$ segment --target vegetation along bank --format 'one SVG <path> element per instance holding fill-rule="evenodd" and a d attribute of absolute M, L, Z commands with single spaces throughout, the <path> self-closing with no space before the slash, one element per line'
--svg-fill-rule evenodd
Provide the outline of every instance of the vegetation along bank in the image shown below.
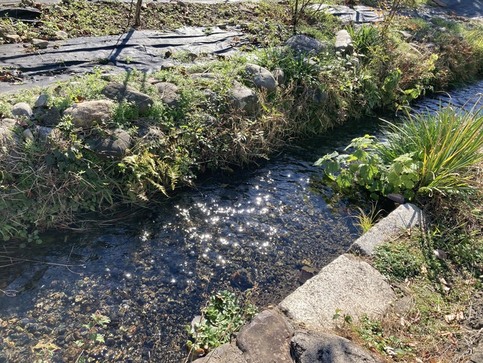
<path fill-rule="evenodd" d="M 93 211 L 108 219 L 125 206 L 144 207 L 164 196 L 169 196 L 178 187 L 191 186 L 198 175 L 211 170 L 229 170 L 267 157 L 287 143 L 322 132 L 345 121 L 400 109 L 418 97 L 477 79 L 483 71 L 482 22 L 446 16 L 418 17 L 410 12 L 391 13 L 384 21 L 367 25 L 344 24 L 336 17 L 305 5 L 295 12 L 292 4 L 262 2 L 257 4 L 233 4 L 217 5 L 175 4 L 149 5 L 144 16 L 144 26 L 155 29 L 176 27 L 181 18 L 184 24 L 208 26 L 237 26 L 250 36 L 244 50 L 224 59 L 208 54 L 175 53 L 166 55 L 174 60 L 172 67 L 151 73 L 132 70 L 122 74 L 104 74 L 100 70 L 41 90 L 34 89 L 4 96 L 0 98 L 0 219 L 0 233 L 3 240 L 38 241 L 38 232 L 50 228 L 79 226 Z M 0 36 L 4 43 L 28 41 L 33 38 L 51 38 L 61 30 L 67 36 L 115 34 L 125 29 L 126 9 L 118 4 L 115 11 L 111 5 L 75 1 L 44 7 L 42 22 L 35 25 L 2 19 Z M 168 8 L 175 14 L 185 13 L 182 17 L 161 16 Z M 4 69 L 2 73 L 6 79 L 14 70 Z M 103 21 L 107 15 L 112 21 Z"/>

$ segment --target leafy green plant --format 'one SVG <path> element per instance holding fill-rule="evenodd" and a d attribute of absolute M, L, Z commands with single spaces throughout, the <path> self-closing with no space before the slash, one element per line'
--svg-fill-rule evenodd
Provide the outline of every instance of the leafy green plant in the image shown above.
<path fill-rule="evenodd" d="M 378 351 L 378 352 L 386 354 L 393 357 L 398 357 L 405 356 L 412 351 L 410 346 L 395 336 L 386 334 L 380 322 L 372 319 L 366 316 L 363 316 L 360 321 L 356 329 L 359 335 L 363 340 L 367 346 Z"/>
<path fill-rule="evenodd" d="M 421 273 L 421 269 L 424 264 L 424 258 L 422 253 L 418 246 L 403 241 L 401 242 L 395 242 L 387 243 L 377 247 L 375 251 L 373 264 L 376 269 L 393 280 L 400 281 L 417 276 Z"/>
<path fill-rule="evenodd" d="M 483 147 L 483 115 L 479 112 L 464 112 L 447 107 L 434 114 L 430 114 L 411 116 L 401 124 L 388 124 L 386 135 L 388 140 L 378 148 L 378 152 L 385 163 L 391 162 L 402 155 L 407 155 L 418 164 L 418 178 L 416 187 L 419 193 L 432 195 L 436 192 L 443 194 L 464 192 L 472 190 L 466 171 L 472 166 L 483 160 L 483 155 L 481 151 Z"/>
<path fill-rule="evenodd" d="M 103 331 L 106 329 L 111 320 L 109 317 L 98 312 L 91 314 L 89 323 L 83 325 L 84 328 L 87 329 L 90 342 L 78 341 L 76 345 L 82 346 L 86 344 L 104 344 L 105 340 Z"/>
<path fill-rule="evenodd" d="M 370 208 L 368 212 L 359 207 L 357 207 L 358 212 L 359 212 L 357 216 L 355 217 L 357 221 L 356 224 L 362 231 L 362 233 L 366 233 L 376 222 L 379 217 L 381 210 L 377 208 L 377 204 L 373 203 Z"/>
<path fill-rule="evenodd" d="M 398 193 L 403 195 L 408 199 L 413 199 L 417 193 L 422 195 L 467 193 L 473 191 L 467 172 L 469 168 L 483 159 L 481 151 L 483 147 L 483 117 L 480 113 L 458 112 L 451 108 L 446 108 L 435 114 L 411 116 L 401 124 L 388 123 L 385 142 L 379 142 L 374 137 L 367 135 L 353 140 L 346 150 L 351 150 L 351 154 L 330 153 L 319 159 L 314 165 L 323 166 L 326 179 L 343 192 L 352 192 L 356 186 L 368 191 L 375 200 L 380 194 Z"/>
<path fill-rule="evenodd" d="M 202 354 L 206 353 L 220 345 L 229 341 L 233 333 L 239 330 L 245 322 L 253 317 L 257 311 L 256 307 L 250 303 L 241 301 L 234 293 L 225 290 L 213 295 L 209 300 L 208 304 L 202 311 L 203 314 L 200 322 L 188 330 L 192 338 L 187 344 L 189 349 Z"/>

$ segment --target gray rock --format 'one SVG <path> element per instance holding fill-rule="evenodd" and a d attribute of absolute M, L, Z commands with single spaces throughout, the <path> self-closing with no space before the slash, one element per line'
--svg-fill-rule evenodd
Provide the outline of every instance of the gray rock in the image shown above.
<path fill-rule="evenodd" d="M 285 75 L 283 70 L 279 68 L 277 68 L 272 72 L 275 79 L 278 85 L 282 85 L 285 84 Z"/>
<path fill-rule="evenodd" d="M 61 118 L 61 114 L 59 110 L 55 107 L 49 108 L 42 107 L 38 107 L 34 109 L 33 117 L 39 124 L 47 126 L 55 126 L 60 122 Z"/>
<path fill-rule="evenodd" d="M 130 147 L 132 142 L 131 137 L 127 131 L 120 129 L 115 129 L 110 135 L 104 138 L 98 139 L 91 143 L 92 145 L 92 149 L 102 155 L 115 156 L 119 157 L 124 155 L 129 147 Z"/>
<path fill-rule="evenodd" d="M 0 147 L 10 145 L 15 142 L 16 138 L 16 134 L 15 134 L 14 130 L 16 126 L 17 122 L 15 119 L 11 119 L 8 118 L 0 120 Z"/>
<path fill-rule="evenodd" d="M 199 359 L 195 360 L 196 363 L 247 363 L 247 361 L 243 358 L 242 353 L 235 345 L 230 343 L 226 343 L 217 348 L 204 357 Z"/>
<path fill-rule="evenodd" d="M 332 319 L 337 310 L 342 314 L 349 314 L 355 322 L 364 314 L 372 318 L 379 318 L 395 299 L 395 295 L 390 286 L 382 275 L 368 264 L 351 255 L 341 255 L 304 284 L 298 288 L 281 302 L 279 306 L 296 324 L 300 324 L 316 331 L 335 328 L 339 321 Z"/>
<path fill-rule="evenodd" d="M 270 91 L 276 90 L 277 83 L 272 73 L 268 70 L 260 66 L 253 64 L 247 64 L 245 68 L 246 73 L 251 76 L 251 80 L 252 80 L 256 87 Z"/>
<path fill-rule="evenodd" d="M 148 95 L 138 91 L 129 86 L 114 82 L 111 82 L 103 89 L 102 94 L 111 99 L 116 100 L 119 102 L 125 101 L 134 104 L 139 110 L 141 114 L 145 113 L 152 107 L 153 103 L 153 99 Z"/>
<path fill-rule="evenodd" d="M 161 142 L 166 136 L 160 128 L 155 126 L 149 126 L 147 127 L 140 127 L 138 133 L 138 137 L 142 138 L 141 143 L 144 139 L 144 141 L 150 141 Z"/>
<path fill-rule="evenodd" d="M 17 34 L 6 34 L 8 35 L 4 35 L 4 38 L 12 42 L 17 42 L 21 41 L 21 37 Z"/>
<path fill-rule="evenodd" d="M 341 30 L 336 33 L 335 48 L 335 50 L 344 54 L 350 54 L 354 51 L 353 46 L 352 39 L 350 35 L 347 31 L 348 30 Z"/>
<path fill-rule="evenodd" d="M 296 53 L 303 53 L 316 54 L 328 49 L 328 44 L 320 41 L 314 38 L 304 35 L 294 35 L 286 41 L 286 45 Z"/>
<path fill-rule="evenodd" d="M 167 105 L 171 107 L 176 107 L 179 103 L 180 99 L 180 95 L 178 93 L 178 88 L 175 84 L 167 82 L 161 82 L 156 84 L 156 86 L 160 95 L 162 101 Z"/>
<path fill-rule="evenodd" d="M 473 354 L 471 355 L 469 359 L 469 363 L 482 363 L 483 361 L 483 344 L 480 343 L 480 344 L 477 348 L 473 350 Z"/>
<path fill-rule="evenodd" d="M 191 77 L 191 78 L 199 80 L 216 80 L 217 77 L 215 73 L 194 73 L 190 75 Z"/>
<path fill-rule="evenodd" d="M 235 83 L 234 87 L 230 90 L 231 100 L 231 106 L 236 109 L 243 111 L 247 114 L 252 115 L 258 113 L 260 107 L 259 100 L 258 96 L 255 91 L 249 88 L 238 83 Z"/>
<path fill-rule="evenodd" d="M 420 226 L 424 223 L 424 219 L 422 211 L 415 205 L 408 203 L 400 206 L 380 221 L 355 241 L 348 251 L 363 255 L 372 255 L 374 251 L 375 247 L 392 240 L 400 234 L 404 233 L 413 228 Z"/>
<path fill-rule="evenodd" d="M 335 335 L 327 334 L 314 334 L 306 332 L 297 332 L 291 341 L 291 350 L 295 363 L 378 363 L 382 361 L 376 359 L 367 351 L 351 342 L 347 339 Z"/>
<path fill-rule="evenodd" d="M 483 291 L 477 291 L 471 300 L 471 303 L 466 313 L 466 323 L 471 329 L 478 330 L 483 329 Z"/>
<path fill-rule="evenodd" d="M 93 101 L 88 101 L 73 105 L 64 111 L 64 115 L 70 116 L 74 125 L 80 127 L 92 127 L 95 123 L 108 121 L 111 117 L 114 106 L 114 102 L 110 100 L 95 100 Z"/>
<path fill-rule="evenodd" d="M 25 117 L 29 118 L 32 114 L 32 110 L 29 104 L 25 102 L 21 102 L 14 105 L 11 111 L 13 116 L 20 117 Z"/>
<path fill-rule="evenodd" d="M 298 280 L 300 284 L 303 284 L 308 280 L 314 276 L 318 273 L 318 270 L 310 266 L 303 266 L 300 271 L 299 274 Z"/>
<path fill-rule="evenodd" d="M 40 139 L 44 141 L 48 139 L 52 134 L 54 129 L 49 127 L 39 126 L 38 125 L 35 129 L 36 133 Z"/>
<path fill-rule="evenodd" d="M 43 94 L 39 95 L 34 105 L 34 109 L 37 108 L 48 107 L 49 97 L 47 94 Z"/>
<path fill-rule="evenodd" d="M 255 316 L 251 322 L 243 327 L 237 336 L 237 346 L 243 352 L 243 356 L 248 363 L 293 363 L 290 354 L 290 340 L 293 333 L 293 329 L 287 322 L 283 316 L 274 310 L 265 310 Z"/>
<path fill-rule="evenodd" d="M 56 31 L 54 37 L 57 40 L 63 40 L 68 39 L 68 33 L 64 31 L 60 30 L 58 31 Z"/>
<path fill-rule="evenodd" d="M 25 129 L 22 134 L 24 138 L 24 140 L 27 140 L 34 141 L 34 139 L 35 139 L 33 134 L 31 130 L 29 129 Z"/>
<path fill-rule="evenodd" d="M 34 46 L 40 49 L 46 49 L 48 47 L 49 43 L 48 41 L 40 39 L 35 39 L 34 37 L 31 42 L 33 46 Z"/>

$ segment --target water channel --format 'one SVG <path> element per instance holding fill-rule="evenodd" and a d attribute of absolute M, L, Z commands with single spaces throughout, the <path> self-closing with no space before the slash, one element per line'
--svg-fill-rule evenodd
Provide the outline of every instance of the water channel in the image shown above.
<path fill-rule="evenodd" d="M 62 362 L 87 361 L 118 362 L 181 362 L 186 355 L 184 344 L 187 338 L 184 328 L 211 294 L 221 289 L 243 290 L 254 285 L 252 298 L 261 307 L 277 303 L 299 285 L 300 268 L 305 265 L 321 268 L 346 250 L 359 233 L 354 221 L 355 208 L 345 201 L 327 204 L 332 191 L 312 187 L 320 172 L 312 163 L 321 155 L 344 147 L 354 137 L 380 132 L 381 123 L 375 120 L 348 124 L 300 147 L 292 147 L 256 168 L 238 171 L 233 174 L 206 178 L 193 190 L 180 191 L 162 206 L 130 222 L 82 233 L 56 231 L 45 236 L 43 245 L 34 250 L 26 249 L 24 255 L 17 251 L 14 255 L 31 261 L 4 260 L 0 272 L 0 362 Z M 471 107 L 483 91 L 483 81 L 461 90 L 423 101 L 414 107 L 416 111 L 436 108 L 448 102 L 461 106 Z M 96 312 L 109 317 L 111 322 L 98 330 L 105 338 L 105 343 L 90 342 L 88 324 L 92 322 L 91 315 Z M 8 246 L 4 246 L 0 256 L 8 255 Z"/>

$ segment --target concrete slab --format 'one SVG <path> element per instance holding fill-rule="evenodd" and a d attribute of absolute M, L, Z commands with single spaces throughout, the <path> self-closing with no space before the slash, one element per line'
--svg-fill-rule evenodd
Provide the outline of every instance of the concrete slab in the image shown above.
<path fill-rule="evenodd" d="M 336 313 L 350 315 L 354 321 L 358 321 L 361 316 L 366 315 L 372 318 L 380 318 L 395 299 L 395 295 L 384 277 L 367 263 L 352 255 L 342 255 L 321 270 L 317 275 L 310 279 L 281 302 L 278 307 L 296 324 L 317 331 L 325 331 L 335 328 L 339 322 L 333 318 Z"/>
<path fill-rule="evenodd" d="M 371 228 L 371 229 L 356 240 L 350 248 L 349 251 L 357 254 L 366 255 L 372 255 L 374 251 L 375 247 L 393 240 L 398 237 L 401 233 L 406 233 L 409 229 L 420 227 L 423 223 L 423 215 L 421 210 L 416 206 L 409 203 L 401 205 Z"/>

